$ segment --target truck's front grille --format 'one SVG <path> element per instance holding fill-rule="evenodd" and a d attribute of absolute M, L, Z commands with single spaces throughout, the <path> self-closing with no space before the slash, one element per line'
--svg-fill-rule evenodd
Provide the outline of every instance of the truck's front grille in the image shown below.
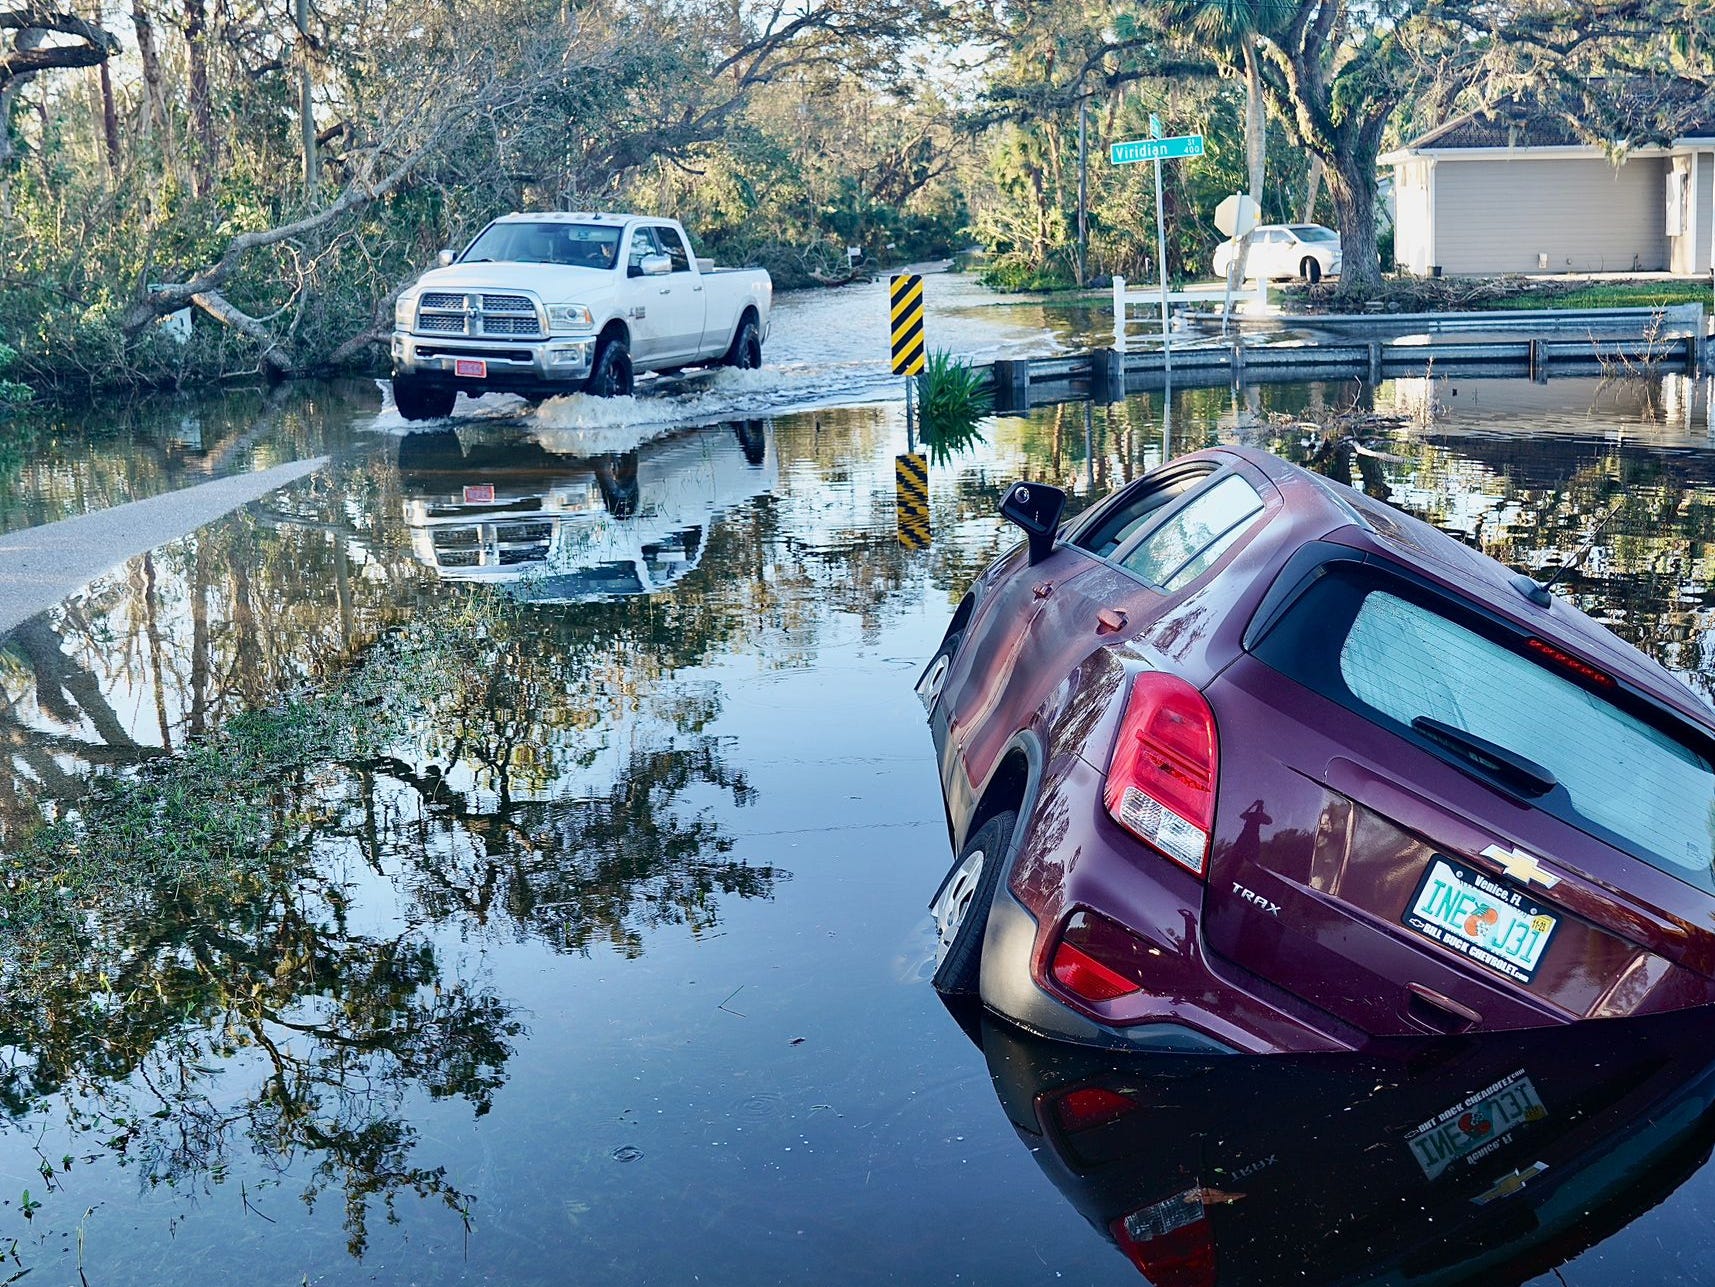
<path fill-rule="evenodd" d="M 471 337 L 496 336 L 526 339 L 546 338 L 537 304 L 526 295 L 478 293 L 426 292 L 419 301 L 417 329 L 422 333 L 460 335 Z"/>
<path fill-rule="evenodd" d="M 485 316 L 484 321 L 485 334 L 494 335 L 521 336 L 539 336 L 540 333 L 536 318 L 524 316 Z"/>

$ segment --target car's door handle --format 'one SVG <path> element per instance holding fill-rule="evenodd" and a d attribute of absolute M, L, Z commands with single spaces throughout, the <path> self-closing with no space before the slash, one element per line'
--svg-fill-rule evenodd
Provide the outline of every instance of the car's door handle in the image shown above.
<path fill-rule="evenodd" d="M 1046 581 L 1035 584 L 1032 588 L 1033 596 L 1038 600 L 1046 598 L 1053 591 L 1053 586 L 1051 582 Z"/>
<path fill-rule="evenodd" d="M 692 288 L 694 293 L 701 293 L 704 288 L 699 285 Z"/>
<path fill-rule="evenodd" d="M 668 295 L 672 293 L 672 288 L 669 287 L 659 289 L 659 294 L 664 295 Z"/>
<path fill-rule="evenodd" d="M 1481 1013 L 1424 985 L 1414 982 L 1407 985 L 1407 1017 L 1420 1025 L 1433 1031 L 1449 1035 L 1468 1031 L 1482 1021 Z"/>
<path fill-rule="evenodd" d="M 1103 608 L 1097 612 L 1097 633 L 1116 632 L 1123 629 L 1127 623 L 1127 614 L 1122 610 Z"/>

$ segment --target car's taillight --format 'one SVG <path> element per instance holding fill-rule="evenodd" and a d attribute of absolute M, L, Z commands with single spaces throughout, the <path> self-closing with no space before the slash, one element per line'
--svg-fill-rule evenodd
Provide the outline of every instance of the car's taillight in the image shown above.
<path fill-rule="evenodd" d="M 1068 1134 L 1075 1134 L 1109 1125 L 1137 1111 L 1139 1105 L 1127 1096 L 1100 1086 L 1086 1086 L 1065 1093 L 1056 1100 L 1053 1106 L 1055 1117 L 1061 1129 Z"/>
<path fill-rule="evenodd" d="M 1097 960 L 1063 938 L 1056 948 L 1051 967 L 1052 974 L 1061 987 L 1074 995 L 1089 1001 L 1106 1001 L 1139 990 L 1140 986 Z"/>
<path fill-rule="evenodd" d="M 1192 1189 L 1113 1221 L 1109 1228 L 1118 1245 L 1153 1287 L 1212 1287 L 1216 1280 L 1216 1260 L 1213 1234 L 1202 1198 L 1202 1189 Z"/>
<path fill-rule="evenodd" d="M 1102 1002 L 1142 990 L 1149 977 L 1150 945 L 1115 921 L 1085 910 L 1076 910 L 1066 919 L 1049 961 L 1049 971 L 1060 990 L 1084 1002 Z"/>
<path fill-rule="evenodd" d="M 1136 677 L 1109 764 L 1104 799 L 1108 811 L 1128 831 L 1198 876 L 1206 876 L 1218 762 L 1218 745 L 1213 713 L 1201 693 L 1185 680 L 1162 672 L 1146 671 Z"/>

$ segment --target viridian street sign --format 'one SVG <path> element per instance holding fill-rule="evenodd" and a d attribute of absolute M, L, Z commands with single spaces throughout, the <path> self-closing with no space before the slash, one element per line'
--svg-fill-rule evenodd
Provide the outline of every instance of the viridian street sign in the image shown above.
<path fill-rule="evenodd" d="M 1187 135 L 1165 138 L 1155 138 L 1114 143 L 1110 145 L 1110 162 L 1115 165 L 1203 156 L 1204 152 L 1204 137 L 1200 135 Z"/>

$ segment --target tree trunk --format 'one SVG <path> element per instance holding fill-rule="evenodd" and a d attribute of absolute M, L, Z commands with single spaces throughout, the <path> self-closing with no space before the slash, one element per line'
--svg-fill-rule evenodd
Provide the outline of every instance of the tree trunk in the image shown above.
<path fill-rule="evenodd" d="M 132 22 L 136 33 L 137 47 L 143 75 L 143 134 L 147 137 L 152 136 L 156 130 L 165 128 L 165 99 L 161 64 L 155 40 L 153 23 L 140 0 L 134 0 L 131 10 Z M 164 138 L 160 145 L 167 146 Z"/>
<path fill-rule="evenodd" d="M 1300 223 L 1314 223 L 1315 211 L 1325 173 L 1325 164 L 1320 155 L 1312 153 L 1307 177 L 1305 201 Z"/>
<path fill-rule="evenodd" d="M 1265 177 L 1266 155 L 1266 116 L 1258 57 L 1253 41 L 1247 38 L 1244 44 L 1245 79 L 1247 92 L 1245 142 L 1248 170 L 1249 194 L 1260 206 Z"/>
<path fill-rule="evenodd" d="M 1382 285 L 1377 247 L 1375 211 L 1376 189 L 1374 155 L 1359 159 L 1348 152 L 1337 156 L 1327 170 L 1328 186 L 1336 214 L 1342 249 L 1342 268 L 1337 294 L 1342 299 L 1365 298 L 1380 292 Z"/>
<path fill-rule="evenodd" d="M 218 159 L 218 143 L 215 135 L 207 53 L 207 18 L 205 0 L 184 0 L 184 26 L 190 87 L 190 112 L 195 143 L 193 173 L 195 194 L 203 197 L 211 190 Z"/>
<path fill-rule="evenodd" d="M 1254 41 L 1246 37 L 1244 44 L 1244 61 L 1247 92 L 1245 138 L 1250 198 L 1257 203 L 1259 224 L 1267 218 L 1260 210 L 1266 163 L 1266 116 L 1259 63 Z M 1228 285 L 1229 293 L 1243 289 L 1251 243 L 1251 233 L 1247 230 L 1239 237 L 1237 252 L 1229 266 Z"/>
<path fill-rule="evenodd" d="M 102 102 L 103 126 L 108 167 L 111 174 L 117 174 L 120 163 L 120 149 L 118 119 L 108 61 L 104 60 L 99 65 L 99 79 Z"/>

